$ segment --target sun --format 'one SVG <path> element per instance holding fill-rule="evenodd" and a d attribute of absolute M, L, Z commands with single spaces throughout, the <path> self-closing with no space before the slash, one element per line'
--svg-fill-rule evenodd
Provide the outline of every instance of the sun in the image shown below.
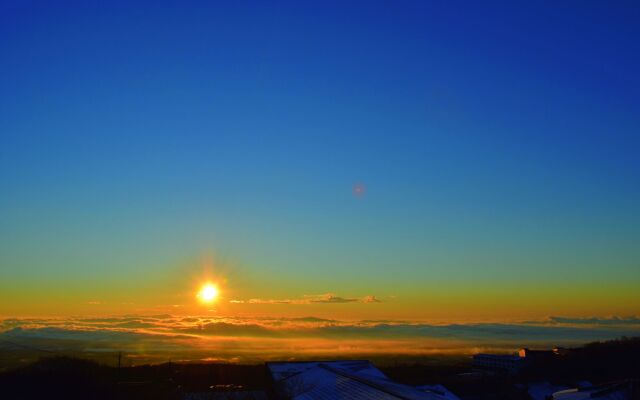
<path fill-rule="evenodd" d="M 201 288 L 197 295 L 199 300 L 204 303 L 210 303 L 214 302 L 217 298 L 219 294 L 219 290 L 214 284 L 210 283 L 205 283 Z"/>

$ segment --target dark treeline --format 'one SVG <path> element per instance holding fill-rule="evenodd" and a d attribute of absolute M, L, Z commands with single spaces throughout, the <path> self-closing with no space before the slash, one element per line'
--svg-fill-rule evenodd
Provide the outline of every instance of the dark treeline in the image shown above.
<path fill-rule="evenodd" d="M 1 393 L 11 394 L 17 398 L 118 399 L 179 399 L 181 393 L 190 392 L 263 389 L 268 385 L 264 365 L 208 364 L 180 364 L 170 363 L 120 368 L 102 365 L 94 361 L 65 357 L 53 357 L 42 359 L 30 365 L 5 372 L 0 374 L 0 383 Z"/>
<path fill-rule="evenodd" d="M 539 364 L 535 364 L 524 373 L 523 378 L 527 380 L 543 380 L 568 381 L 584 379 L 597 383 L 623 379 L 640 377 L 640 337 L 624 338 L 601 342 L 593 342 L 581 347 L 569 349 L 564 353 Z"/>

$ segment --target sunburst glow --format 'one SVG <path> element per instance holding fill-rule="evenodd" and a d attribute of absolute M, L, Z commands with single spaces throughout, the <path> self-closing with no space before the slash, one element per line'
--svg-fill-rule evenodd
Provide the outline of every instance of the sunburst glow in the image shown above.
<path fill-rule="evenodd" d="M 214 284 L 210 283 L 205 283 L 201 288 L 197 296 L 200 301 L 204 303 L 210 303 L 214 302 L 217 298 L 219 294 L 219 290 Z"/>

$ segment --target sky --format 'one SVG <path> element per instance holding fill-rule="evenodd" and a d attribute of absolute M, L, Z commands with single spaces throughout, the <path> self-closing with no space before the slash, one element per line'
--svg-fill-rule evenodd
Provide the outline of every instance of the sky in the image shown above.
<path fill-rule="evenodd" d="M 13 1 L 0 2 L 0 313 L 6 329 L 54 329 L 56 318 L 125 315 L 197 316 L 240 326 L 255 324 L 254 318 L 315 318 L 345 321 L 400 321 L 423 324 L 525 323 L 559 317 L 624 322 L 616 333 L 588 335 L 592 340 L 640 330 L 636 317 L 640 312 L 640 74 L 640 4 L 626 1 L 460 2 L 398 1 L 327 2 Z M 221 292 L 215 304 L 200 304 L 195 296 L 201 284 L 211 281 Z M 71 318 L 64 327 L 79 327 Z"/>

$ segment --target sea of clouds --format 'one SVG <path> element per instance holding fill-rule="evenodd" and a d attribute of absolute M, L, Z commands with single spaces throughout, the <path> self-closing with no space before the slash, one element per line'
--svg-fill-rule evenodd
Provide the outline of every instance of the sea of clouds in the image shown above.
<path fill-rule="evenodd" d="M 510 352 L 520 347 L 547 348 L 557 346 L 573 346 L 593 341 L 613 339 L 623 336 L 640 336 L 640 317 L 579 318 L 551 317 L 542 320 L 505 323 L 479 323 L 433 324 L 421 322 L 380 320 L 346 321 L 311 317 L 297 318 L 180 316 L 163 314 L 159 315 L 129 315 L 106 317 L 30 318 L 12 318 L 0 320 L 0 353 L 15 355 L 9 359 L 29 360 L 36 356 L 57 354 L 90 355 L 125 353 L 127 358 L 136 362 L 195 361 L 257 362 L 276 359 L 299 359 L 337 357 L 364 357 L 381 356 L 414 357 L 442 354 L 471 354 L 482 351 Z"/>

